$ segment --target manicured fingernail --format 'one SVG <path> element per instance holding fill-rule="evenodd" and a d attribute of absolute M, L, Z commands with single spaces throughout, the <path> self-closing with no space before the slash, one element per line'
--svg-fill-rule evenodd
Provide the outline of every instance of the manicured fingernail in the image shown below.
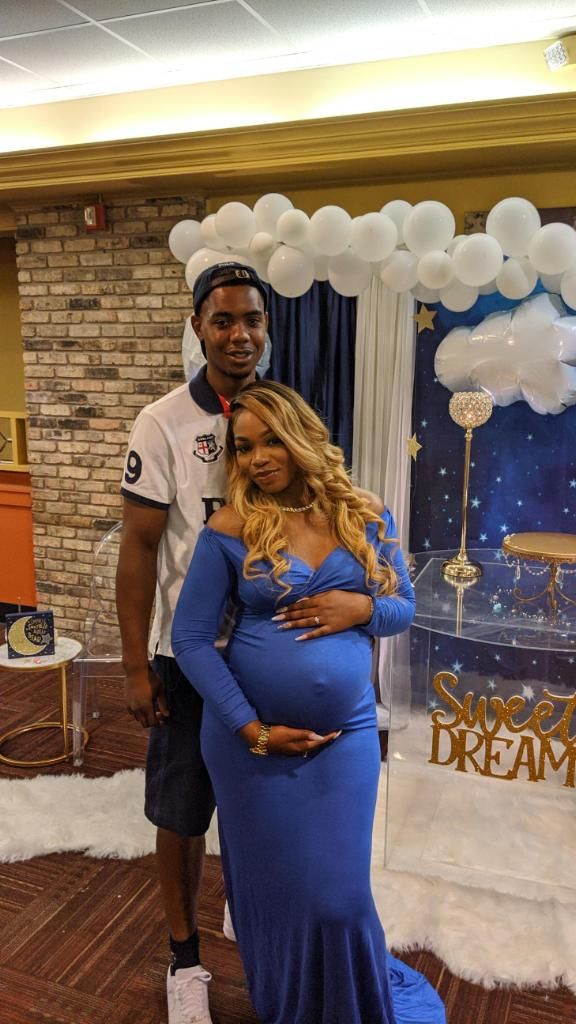
<path fill-rule="evenodd" d="M 290 628 L 290 624 L 289 623 L 285 623 L 278 626 L 277 625 L 277 630 L 285 630 Z"/>
<path fill-rule="evenodd" d="M 295 641 L 300 641 L 307 640 L 309 636 L 305 635 L 301 635 L 296 637 L 295 636 Z M 278 627 L 281 628 L 283 627 Z"/>
<path fill-rule="evenodd" d="M 285 619 L 285 615 L 282 613 L 276 615 L 272 617 L 271 621 L 275 622 L 278 621 L 282 621 Z"/>

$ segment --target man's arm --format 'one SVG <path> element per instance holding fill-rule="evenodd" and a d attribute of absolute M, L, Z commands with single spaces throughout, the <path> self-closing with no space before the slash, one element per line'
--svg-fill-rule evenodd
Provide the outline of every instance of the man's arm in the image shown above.
<path fill-rule="evenodd" d="M 143 504 L 124 498 L 123 525 L 116 579 L 116 602 L 122 642 L 122 657 L 126 680 L 126 695 L 129 708 L 141 725 L 147 727 L 159 724 L 167 712 L 161 681 L 148 667 L 148 637 L 157 577 L 157 551 L 166 523 L 168 511 Z"/>

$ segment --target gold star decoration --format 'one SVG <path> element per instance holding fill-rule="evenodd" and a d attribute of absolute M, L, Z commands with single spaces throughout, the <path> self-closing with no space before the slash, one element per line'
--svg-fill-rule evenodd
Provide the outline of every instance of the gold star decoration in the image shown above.
<path fill-rule="evenodd" d="M 415 461 L 416 461 L 418 453 L 423 447 L 417 440 L 415 432 L 410 439 L 408 439 L 406 443 L 407 453 Z"/>
<path fill-rule="evenodd" d="M 426 329 L 434 329 L 434 324 L 433 322 L 436 315 L 436 311 L 429 310 L 424 304 L 420 304 L 418 313 L 412 316 L 412 319 L 417 323 L 417 334 Z"/>

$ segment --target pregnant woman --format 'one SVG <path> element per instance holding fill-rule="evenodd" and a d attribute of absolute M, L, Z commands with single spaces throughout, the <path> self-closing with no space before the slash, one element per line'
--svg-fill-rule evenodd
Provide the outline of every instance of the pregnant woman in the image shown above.
<path fill-rule="evenodd" d="M 324 424 L 294 391 L 271 381 L 249 384 L 233 402 L 228 434 L 229 505 L 215 513 L 198 541 L 174 619 L 173 648 L 183 672 L 205 700 L 201 747 L 216 793 L 226 891 L 254 1008 L 262 1024 L 445 1024 L 443 1004 L 425 978 L 389 954 L 370 888 L 371 837 L 380 765 L 374 693 L 370 678 L 372 635 L 387 636 L 405 630 L 413 616 L 413 592 L 396 539 L 393 518 L 353 488 L 344 469 L 342 451 L 330 444 Z M 340 626 L 330 598 L 335 591 L 366 595 L 358 626 Z M 229 598 L 238 605 L 236 623 L 225 660 L 213 646 Z"/>

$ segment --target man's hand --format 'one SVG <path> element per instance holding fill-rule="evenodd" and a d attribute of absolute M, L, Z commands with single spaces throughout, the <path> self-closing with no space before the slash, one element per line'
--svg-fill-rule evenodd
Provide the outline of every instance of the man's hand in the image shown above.
<path fill-rule="evenodd" d="M 279 629 L 308 629 L 308 632 L 296 638 L 298 640 L 306 640 L 339 632 L 369 622 L 372 605 L 369 597 L 363 594 L 339 590 L 329 590 L 307 598 L 303 598 L 282 609 L 272 620 L 279 623 Z"/>
<path fill-rule="evenodd" d="M 270 754 L 276 754 L 288 756 L 306 756 L 311 752 L 340 736 L 341 732 L 337 731 L 324 735 L 320 735 L 313 731 L 304 729 L 296 729 L 280 725 L 271 727 L 268 742 L 268 750 Z M 249 747 L 254 746 L 257 741 L 261 723 L 255 720 L 238 731 Z"/>
<path fill-rule="evenodd" d="M 145 728 L 162 725 L 169 716 L 163 681 L 152 671 L 151 667 L 147 666 L 142 669 L 126 671 L 125 688 L 128 712 Z"/>

